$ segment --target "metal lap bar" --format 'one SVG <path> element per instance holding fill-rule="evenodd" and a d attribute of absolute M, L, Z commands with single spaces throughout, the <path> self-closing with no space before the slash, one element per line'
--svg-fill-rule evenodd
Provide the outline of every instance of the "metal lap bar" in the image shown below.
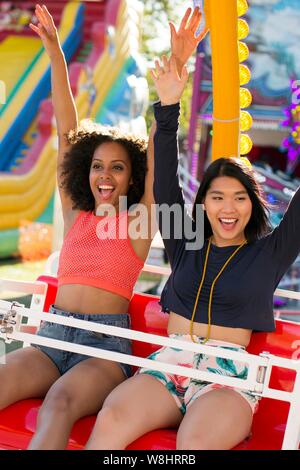
<path fill-rule="evenodd" d="M 264 388 L 256 380 L 258 373 L 258 368 L 267 367 L 270 361 L 270 357 L 276 357 L 272 356 L 262 357 L 246 353 L 223 349 L 185 341 L 177 340 L 162 336 L 142 332 L 133 330 L 76 319 L 71 316 L 67 317 L 44 312 L 33 312 L 29 309 L 19 306 L 13 306 L 18 315 L 68 326 L 79 328 L 85 330 L 98 332 L 143 342 L 150 343 L 162 346 L 174 347 L 180 349 L 197 353 L 202 353 L 217 357 L 222 357 L 228 359 L 233 359 L 242 363 L 246 363 L 255 368 L 255 370 L 248 373 L 251 378 L 251 383 L 258 386 L 261 390 L 254 390 L 254 386 L 249 388 L 260 393 Z M 5 314 L 12 305 L 10 302 L 0 301 L 0 313 Z M 297 364 L 299 361 L 291 361 L 287 359 L 277 358 L 283 365 L 280 367 L 287 367 L 287 362 L 290 368 L 290 362 Z M 242 380 L 243 383 L 248 383 L 248 380 Z"/>
<path fill-rule="evenodd" d="M 300 300 L 300 292 L 293 291 L 281 289 L 276 289 L 276 292 L 275 290 L 274 295 L 291 299 Z"/>
<path fill-rule="evenodd" d="M 47 290 L 47 284 L 43 282 L 37 281 L 33 282 L 27 281 L 20 281 L 4 279 L 0 279 L 0 292 L 5 290 L 9 291 L 26 293 L 28 294 L 32 294 L 45 295 L 45 294 Z"/>
<path fill-rule="evenodd" d="M 17 322 L 10 331 L 1 336 L 8 340 L 18 340 L 87 355 L 137 366 L 184 376 L 250 391 L 259 396 L 290 402 L 290 409 L 282 449 L 298 449 L 300 434 L 300 361 L 286 359 L 264 353 L 260 356 L 178 340 L 170 339 L 170 338 L 82 320 L 48 313 L 34 312 L 22 307 L 14 305 L 13 310 L 17 312 Z M 81 345 L 43 337 L 37 335 L 19 332 L 19 327 L 22 316 L 83 329 L 135 340 L 209 355 L 234 360 L 249 365 L 247 380 L 220 375 L 182 366 L 178 366 L 143 358 Z M 296 376 L 293 392 L 289 392 L 271 389 L 269 385 L 272 370 L 274 366 L 295 370 Z M 0 301 L 0 318 L 8 314 L 12 306 L 10 302 Z"/>
<path fill-rule="evenodd" d="M 21 281 L 4 279 L 0 279 L 0 291 L 23 292 L 21 293 L 32 295 L 31 300 L 30 308 L 35 311 L 42 312 L 43 310 L 46 297 L 48 289 L 48 285 L 46 282 L 38 281 L 33 282 L 29 281 Z M 35 318 L 32 318 L 32 326 L 37 326 L 37 322 Z"/>
<path fill-rule="evenodd" d="M 32 334 L 14 332 L 8 336 L 16 340 L 21 341 L 25 340 L 32 343 L 50 347 L 57 349 L 78 353 L 113 361 L 129 364 L 135 366 L 143 367 L 197 379 L 212 382 L 219 383 L 226 386 L 233 386 L 244 389 L 249 389 L 245 386 L 246 380 L 218 375 L 216 379 L 216 374 L 209 372 L 205 372 L 195 369 L 182 366 L 177 366 L 166 363 L 151 360 L 131 355 L 131 356 L 121 353 L 113 352 L 63 341 L 43 337 Z M 220 358 L 223 354 L 219 354 Z"/>

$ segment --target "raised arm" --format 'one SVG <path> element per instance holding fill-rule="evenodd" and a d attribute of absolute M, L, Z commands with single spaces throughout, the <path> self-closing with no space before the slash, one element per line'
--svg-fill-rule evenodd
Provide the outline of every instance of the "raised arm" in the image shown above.
<path fill-rule="evenodd" d="M 147 152 L 147 171 L 145 179 L 145 186 L 144 193 L 140 201 L 140 205 L 146 208 L 146 213 L 142 211 L 143 217 L 143 226 L 148 228 L 147 236 L 145 238 L 145 234 L 140 238 L 131 238 L 131 243 L 137 255 L 142 259 L 146 260 L 149 252 L 150 244 L 157 230 L 157 226 L 155 218 L 155 214 L 152 210 L 152 206 L 154 203 L 153 189 L 154 169 L 154 158 L 153 137 L 156 129 L 156 125 L 155 121 L 152 125 L 149 136 Z M 137 217 L 131 213 L 132 221 Z M 140 217 L 139 210 L 138 213 Z"/>
<path fill-rule="evenodd" d="M 145 189 L 144 194 L 140 202 L 146 206 L 151 211 L 151 205 L 154 204 L 153 188 L 154 172 L 154 144 L 153 140 L 156 129 L 156 122 L 154 121 L 152 125 L 150 130 L 148 143 L 147 154 L 147 171 L 145 181 Z"/>
<path fill-rule="evenodd" d="M 155 157 L 154 172 L 154 194 L 155 202 L 159 204 L 167 203 L 169 205 L 176 203 L 184 204 L 177 173 L 178 167 L 178 147 L 177 136 L 179 112 L 179 103 L 188 78 L 187 68 L 183 68 L 181 77 L 179 77 L 176 66 L 176 62 L 174 56 L 169 60 L 163 55 L 161 64 L 157 59 L 155 62 L 155 71 L 151 71 L 152 76 L 160 102 L 154 106 L 155 118 L 157 122 L 157 129 L 154 138 L 154 153 Z"/>
<path fill-rule="evenodd" d="M 154 138 L 154 194 L 155 202 L 160 206 L 160 214 L 158 218 L 159 226 L 171 266 L 173 266 L 178 252 L 184 243 L 182 231 L 178 238 L 175 234 L 178 225 L 183 224 L 185 211 L 184 205 L 184 201 L 178 177 L 178 149 L 177 136 L 179 113 L 179 102 L 186 83 L 188 78 L 188 73 L 184 66 L 181 77 L 178 75 L 175 58 L 173 56 L 169 61 L 164 55 L 161 64 L 157 61 L 155 62 L 156 68 L 151 72 L 159 98 L 161 102 L 154 105 L 155 118 L 157 123 L 157 129 Z M 175 216 L 170 216 L 173 209 L 175 212 Z"/>
<path fill-rule="evenodd" d="M 69 147 L 66 137 L 69 131 L 76 128 L 78 124 L 78 119 L 77 112 L 71 90 L 65 58 L 60 43 L 57 30 L 51 15 L 45 6 L 36 5 L 35 14 L 38 20 L 38 25 L 30 24 L 31 29 L 39 35 L 42 41 L 51 63 L 51 74 L 52 98 L 54 113 L 56 119 L 59 145 L 58 154 L 58 165 L 57 176 L 64 215 L 72 209 L 72 201 L 61 187 L 61 164 L 65 154 Z"/>

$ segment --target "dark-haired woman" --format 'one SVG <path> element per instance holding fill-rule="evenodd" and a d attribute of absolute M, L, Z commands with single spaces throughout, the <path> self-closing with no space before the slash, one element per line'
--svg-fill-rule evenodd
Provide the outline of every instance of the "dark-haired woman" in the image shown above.
<path fill-rule="evenodd" d="M 172 338 L 245 353 L 253 331 L 273 331 L 275 327 L 273 315 L 273 293 L 281 278 L 300 252 L 300 190 L 296 192 L 279 226 L 272 233 L 268 224 L 267 208 L 252 170 L 242 158 L 219 159 L 208 167 L 197 195 L 193 215 L 197 214 L 196 205 L 203 205 L 205 219 L 194 220 L 195 230 L 204 230 L 204 243 L 202 248 L 193 249 L 185 237 L 174 236 L 177 227 L 171 224 L 168 236 L 164 234 L 164 223 L 159 224 L 172 269 L 172 273 L 161 296 L 163 310 L 169 313 L 168 334 Z M 106 400 L 100 412 L 88 445 L 90 449 L 122 449 L 142 435 L 156 429 L 178 427 L 177 449 L 231 449 L 250 434 L 253 414 L 257 410 L 258 398 L 249 392 L 146 368 L 141 368 L 136 375 L 116 388 Z M 179 77 L 174 59 L 168 60 L 164 56 L 162 65 L 157 62 L 153 78 L 161 101 L 154 106 L 157 128 L 154 138 L 155 159 L 154 196 L 157 203 L 176 207 L 184 213 L 184 202 L 177 174 L 178 161 L 177 138 L 179 103 L 188 75 L 185 67 Z M 178 348 L 163 347 L 149 357 L 154 361 L 184 366 L 243 379 L 247 377 L 248 368 L 246 363 L 185 351 Z"/>

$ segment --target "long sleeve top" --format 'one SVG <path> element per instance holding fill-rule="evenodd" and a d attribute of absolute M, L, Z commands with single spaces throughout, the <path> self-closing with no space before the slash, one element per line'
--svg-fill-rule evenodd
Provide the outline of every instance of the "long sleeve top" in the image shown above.
<path fill-rule="evenodd" d="M 236 255 L 222 273 L 215 285 L 212 302 L 212 324 L 226 327 L 250 329 L 256 331 L 273 331 L 275 327 L 273 312 L 273 294 L 280 280 L 300 252 L 300 189 L 297 189 L 281 222 L 272 232 L 252 243 L 246 244 Z M 159 220 L 159 225 L 167 254 L 172 268 L 172 272 L 163 290 L 160 301 L 163 311 L 168 312 L 172 311 L 190 320 L 191 318 L 199 285 L 202 275 L 208 240 L 204 241 L 202 248 L 186 249 L 188 241 L 185 236 L 179 236 L 175 221 L 171 216 L 168 220 L 169 230 L 166 235 L 166 224 L 163 219 L 163 210 Z M 154 195 L 156 204 L 171 206 L 176 204 L 181 206 L 183 222 L 187 219 L 188 215 L 184 207 L 184 200 L 178 177 L 178 151 L 177 136 L 179 113 L 179 104 L 166 106 L 156 103 L 154 107 L 157 129 L 154 138 L 155 169 L 154 184 Z M 228 258 L 235 250 L 236 246 L 218 247 L 212 244 L 209 256 L 206 274 L 195 316 L 195 322 L 208 323 L 208 302 L 212 282 Z"/>

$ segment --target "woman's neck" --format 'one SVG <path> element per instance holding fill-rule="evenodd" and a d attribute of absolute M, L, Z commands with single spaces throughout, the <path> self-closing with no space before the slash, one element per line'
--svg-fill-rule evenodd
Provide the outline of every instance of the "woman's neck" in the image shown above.
<path fill-rule="evenodd" d="M 243 244 L 246 240 L 244 234 L 240 236 L 229 240 L 219 239 L 221 238 L 214 236 L 216 235 L 212 235 L 211 240 L 212 244 L 216 246 L 222 248 L 220 247 L 237 246 Z"/>

